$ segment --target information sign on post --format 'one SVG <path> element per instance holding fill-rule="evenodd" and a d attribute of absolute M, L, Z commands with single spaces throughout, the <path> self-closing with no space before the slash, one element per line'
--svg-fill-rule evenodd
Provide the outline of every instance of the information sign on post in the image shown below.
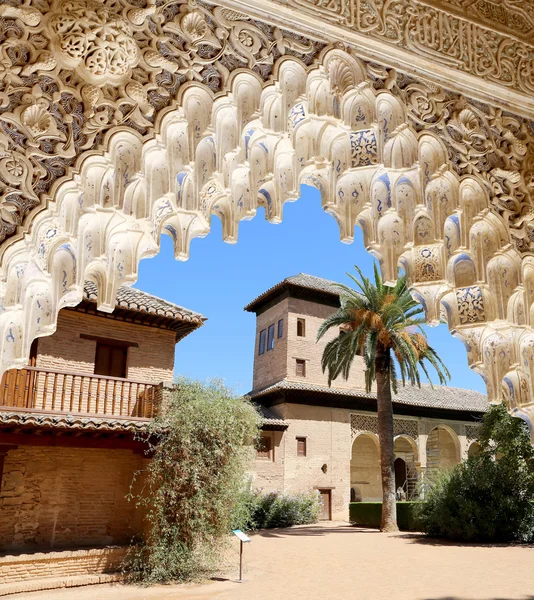
<path fill-rule="evenodd" d="M 240 557 L 239 574 L 239 578 L 238 582 L 242 583 L 242 582 L 246 581 L 242 579 L 243 555 L 243 547 L 244 543 L 250 542 L 252 540 L 242 531 L 237 529 L 233 530 L 233 534 L 240 540 Z"/>

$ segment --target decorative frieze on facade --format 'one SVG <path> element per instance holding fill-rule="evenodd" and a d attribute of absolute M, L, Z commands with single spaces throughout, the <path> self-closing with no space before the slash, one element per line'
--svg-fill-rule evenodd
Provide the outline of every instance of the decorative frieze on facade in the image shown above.
<path fill-rule="evenodd" d="M 286 4 L 347 28 L 427 57 L 439 63 L 528 94 L 534 93 L 534 81 L 533 8 L 530 2 L 467 0 L 434 1 L 434 6 L 415 0 L 277 0 L 282 4 Z M 487 26 L 476 22 L 477 16 L 491 25 Z M 521 35 L 525 41 L 518 41 L 517 34 Z"/>
<path fill-rule="evenodd" d="M 358 435 L 362 433 L 372 433 L 378 436 L 378 419 L 376 415 L 367 415 L 356 413 L 351 414 L 351 434 L 353 439 Z M 411 419 L 405 419 L 394 417 L 394 436 L 404 435 L 409 437 L 413 440 L 415 444 L 418 444 L 418 439 L 419 433 L 417 420 Z"/>
<path fill-rule="evenodd" d="M 378 435 L 378 418 L 374 415 L 351 414 L 351 435 L 353 440 L 357 435 L 367 432 Z"/>
<path fill-rule="evenodd" d="M 532 41 L 534 33 L 534 0 L 427 0 L 427 3 L 450 10 L 458 12 L 463 16 L 468 15 L 471 19 L 484 21 L 494 28 L 506 28 L 515 36 L 523 36 L 526 41 Z"/>
<path fill-rule="evenodd" d="M 414 440 L 417 445 L 418 439 L 419 434 L 418 427 L 418 421 L 411 419 L 403 419 L 394 417 L 394 436 L 403 435 L 407 436 Z"/>
<path fill-rule="evenodd" d="M 467 448 L 473 442 L 478 440 L 480 433 L 480 425 L 465 425 L 465 435 L 467 444 Z"/>

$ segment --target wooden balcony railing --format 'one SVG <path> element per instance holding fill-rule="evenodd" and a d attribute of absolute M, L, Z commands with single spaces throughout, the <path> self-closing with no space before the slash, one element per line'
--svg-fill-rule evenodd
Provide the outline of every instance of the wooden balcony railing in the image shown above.
<path fill-rule="evenodd" d="M 0 410 L 5 408 L 80 415 L 146 418 L 154 418 L 159 394 L 159 386 L 151 383 L 112 377 L 59 371 L 34 367 L 28 367 L 21 370 L 10 370 L 5 373 L 0 384 Z"/>

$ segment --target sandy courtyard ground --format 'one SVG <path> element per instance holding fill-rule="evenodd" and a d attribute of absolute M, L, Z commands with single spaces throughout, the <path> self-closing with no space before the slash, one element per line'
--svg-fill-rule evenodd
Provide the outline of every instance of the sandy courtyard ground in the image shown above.
<path fill-rule="evenodd" d="M 247 583 L 236 583 L 230 579 L 238 577 L 237 567 L 229 570 L 226 576 L 231 580 L 222 580 L 191 586 L 160 586 L 149 588 L 115 585 L 103 585 L 8 596 L 12 600 L 200 600 L 453 600 L 534 600 L 534 547 L 514 546 L 473 546 L 443 543 L 414 534 L 385 535 L 372 530 L 353 528 L 345 524 L 328 524 L 270 531 L 254 535 L 245 549 Z M 238 565 L 238 547 L 236 543 L 229 560 Z"/>

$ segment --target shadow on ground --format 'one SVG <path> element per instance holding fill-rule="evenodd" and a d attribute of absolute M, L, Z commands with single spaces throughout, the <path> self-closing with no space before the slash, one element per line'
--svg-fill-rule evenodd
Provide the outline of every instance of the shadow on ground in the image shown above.
<path fill-rule="evenodd" d="M 376 533 L 377 529 L 356 528 L 347 524 L 346 526 L 326 527 L 322 526 L 318 526 L 272 529 L 258 531 L 254 535 L 268 538 L 291 537 L 291 536 L 298 537 L 319 537 L 332 534 L 338 534 L 351 533 L 353 534 Z"/>
<path fill-rule="evenodd" d="M 515 596 L 514 598 L 508 597 L 489 598 L 486 600 L 534 600 L 534 596 L 530 595 L 526 596 L 520 598 Z M 444 597 L 429 597 L 423 600 L 468 600 L 470 599 L 465 597 L 451 596 Z"/>
<path fill-rule="evenodd" d="M 315 526 L 262 530 L 252 535 L 268 538 L 297 537 L 320 537 L 333 534 L 344 534 L 363 535 L 373 533 L 377 533 L 378 529 L 360 527 L 348 525 L 331 527 L 325 526 Z M 431 546 L 467 548 L 505 548 L 514 547 L 527 549 L 534 548 L 534 544 L 520 543 L 516 542 L 504 543 L 466 543 L 438 538 L 432 538 L 420 533 L 412 533 L 382 534 L 385 535 L 392 535 L 397 538 L 405 540 L 410 543 Z M 461 600 L 454 598 L 444 598 L 442 599 L 429 599 L 432 600 Z M 534 596 L 529 596 L 522 600 L 534 600 Z M 511 600 L 509 599 L 487 599 L 490 600 Z"/>
<path fill-rule="evenodd" d="M 420 533 L 405 533 L 403 534 L 396 534 L 396 537 L 406 540 L 407 542 L 429 546 L 433 546 L 467 548 L 508 548 L 515 547 L 525 549 L 534 548 L 534 544 L 530 543 L 511 542 L 505 543 L 474 543 L 462 542 L 438 538 L 432 538 Z M 534 600 L 534 596 L 530 596 L 520 600 Z M 490 600 L 509 600 L 507 599 L 487 599 Z M 445 598 L 443 599 L 435 599 L 438 600 L 449 600 Z"/>

